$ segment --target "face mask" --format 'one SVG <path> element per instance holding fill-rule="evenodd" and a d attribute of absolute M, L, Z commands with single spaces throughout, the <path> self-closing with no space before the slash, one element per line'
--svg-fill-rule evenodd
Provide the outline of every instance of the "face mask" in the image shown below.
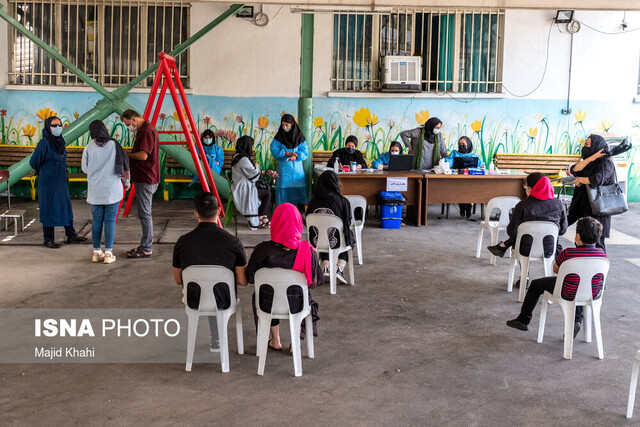
<path fill-rule="evenodd" d="M 401 153 L 393 151 L 389 153 L 391 154 L 389 155 L 398 155 Z"/>
<path fill-rule="evenodd" d="M 355 148 L 351 147 L 346 147 L 346 152 L 349 154 L 353 154 L 355 152 Z"/>
<path fill-rule="evenodd" d="M 591 147 L 584 146 L 581 150 L 581 155 L 584 160 L 590 156 L 591 156 Z"/>
<path fill-rule="evenodd" d="M 132 124 L 132 125 L 127 126 L 130 132 L 132 132 L 132 133 L 137 131 L 137 127 Z"/>
<path fill-rule="evenodd" d="M 206 138 L 202 140 L 205 145 L 211 145 L 213 143 L 213 139 L 211 138 Z"/>
<path fill-rule="evenodd" d="M 466 145 L 462 146 L 464 145 L 459 145 L 458 150 L 460 152 L 464 152 L 462 153 L 466 152 L 467 148 Z"/>
<path fill-rule="evenodd" d="M 52 127 L 51 130 L 52 135 L 56 137 L 60 136 L 62 133 L 63 129 L 60 125 L 59 127 Z"/>
<path fill-rule="evenodd" d="M 282 129 L 286 132 L 290 132 L 292 128 L 292 126 L 290 125 L 282 125 Z"/>
<path fill-rule="evenodd" d="M 438 128 L 433 130 L 433 134 L 435 134 L 436 135 L 441 133 L 441 129 Z"/>

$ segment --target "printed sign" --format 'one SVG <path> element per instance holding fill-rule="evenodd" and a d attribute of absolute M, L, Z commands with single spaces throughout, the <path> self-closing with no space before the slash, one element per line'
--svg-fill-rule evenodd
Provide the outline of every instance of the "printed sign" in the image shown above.
<path fill-rule="evenodd" d="M 386 192 L 387 191 L 406 192 L 408 185 L 408 177 L 389 177 L 387 180 Z"/>

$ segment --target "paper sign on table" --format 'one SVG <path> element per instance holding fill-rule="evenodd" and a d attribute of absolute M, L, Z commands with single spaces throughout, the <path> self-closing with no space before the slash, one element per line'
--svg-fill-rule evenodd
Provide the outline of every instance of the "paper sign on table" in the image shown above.
<path fill-rule="evenodd" d="M 408 177 L 388 177 L 387 182 L 386 191 L 390 191 L 403 192 L 407 191 L 408 183 Z"/>

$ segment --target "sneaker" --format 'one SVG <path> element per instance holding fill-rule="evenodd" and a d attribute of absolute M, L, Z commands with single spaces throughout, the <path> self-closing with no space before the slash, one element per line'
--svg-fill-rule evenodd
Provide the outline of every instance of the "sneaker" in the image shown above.
<path fill-rule="evenodd" d="M 339 269 L 340 268 L 336 268 L 336 276 L 342 283 L 347 284 L 347 281 L 344 275 L 344 271 Z"/>
<path fill-rule="evenodd" d="M 507 249 L 506 247 L 503 247 L 499 244 L 492 246 L 487 246 L 487 249 L 495 256 L 502 257 L 500 258 L 504 257 L 505 253 L 506 253 Z"/>
<path fill-rule="evenodd" d="M 520 330 L 524 331 L 528 331 L 528 325 L 523 323 L 516 318 L 506 322 L 507 326 Z"/>
<path fill-rule="evenodd" d="M 213 340 L 212 338 L 212 340 L 210 343 L 210 352 L 219 352 L 220 350 L 219 340 Z"/>
<path fill-rule="evenodd" d="M 581 323 L 576 322 L 574 323 L 574 327 L 573 338 L 575 339 L 580 331 L 581 329 Z"/>
<path fill-rule="evenodd" d="M 94 251 L 92 255 L 92 261 L 93 263 L 97 263 L 104 260 L 105 255 L 104 254 L 102 251 Z"/>
<path fill-rule="evenodd" d="M 326 265 L 324 266 L 323 275 L 326 277 L 330 276 L 330 272 L 329 265 Z"/>
<path fill-rule="evenodd" d="M 116 256 L 109 252 L 106 252 L 104 255 L 104 262 L 105 264 L 109 264 L 115 262 L 116 260 Z"/>
<path fill-rule="evenodd" d="M 82 243 L 87 241 L 87 238 L 76 235 L 76 236 L 69 238 L 66 239 L 66 243 L 69 244 L 77 244 Z"/>
<path fill-rule="evenodd" d="M 44 241 L 43 244 L 45 247 L 54 249 L 56 248 L 60 248 L 61 246 L 61 245 L 52 241 Z"/>

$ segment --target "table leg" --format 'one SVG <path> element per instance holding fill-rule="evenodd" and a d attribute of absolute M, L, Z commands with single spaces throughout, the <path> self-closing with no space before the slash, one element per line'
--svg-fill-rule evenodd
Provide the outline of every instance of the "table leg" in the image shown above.
<path fill-rule="evenodd" d="M 422 224 L 422 183 L 423 179 L 417 179 L 416 188 L 416 199 L 417 215 L 417 219 L 416 223 L 419 228 Z"/>

